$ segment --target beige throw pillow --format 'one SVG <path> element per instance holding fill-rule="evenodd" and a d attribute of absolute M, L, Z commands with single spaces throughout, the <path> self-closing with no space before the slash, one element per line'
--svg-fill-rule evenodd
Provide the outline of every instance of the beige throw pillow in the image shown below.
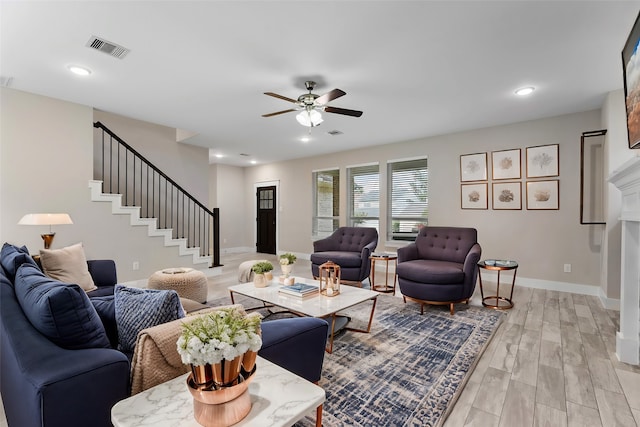
<path fill-rule="evenodd" d="M 78 243 L 61 249 L 52 250 L 44 249 L 40 250 L 40 259 L 44 273 L 48 276 L 59 281 L 79 285 L 84 291 L 88 292 L 97 289 L 88 270 L 87 262 L 82 243 Z"/>

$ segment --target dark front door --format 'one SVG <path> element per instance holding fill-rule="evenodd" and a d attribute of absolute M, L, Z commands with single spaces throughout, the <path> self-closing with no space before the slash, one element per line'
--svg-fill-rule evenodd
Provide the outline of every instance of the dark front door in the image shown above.
<path fill-rule="evenodd" d="M 267 187 L 259 187 L 257 191 L 257 237 L 256 250 L 260 253 L 276 254 L 276 186 L 269 186 Z"/>

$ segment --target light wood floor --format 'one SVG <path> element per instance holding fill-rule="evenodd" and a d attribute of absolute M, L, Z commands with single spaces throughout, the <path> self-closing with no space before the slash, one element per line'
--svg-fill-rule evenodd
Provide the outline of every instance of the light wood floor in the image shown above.
<path fill-rule="evenodd" d="M 514 295 L 515 308 L 506 311 L 506 318 L 484 353 L 445 424 L 445 427 L 472 426 L 488 427 L 553 426 L 596 426 L 609 427 L 616 426 L 633 427 L 640 426 L 640 367 L 621 363 L 615 357 L 615 337 L 619 324 L 619 312 L 604 309 L 596 297 L 560 292 L 518 287 L 517 280 Z M 229 295 L 225 288 L 237 282 L 237 268 L 242 261 L 250 259 L 269 259 L 279 271 L 275 255 L 253 254 L 230 254 L 223 257 L 223 274 L 210 279 L 209 299 Z M 297 260 L 292 275 L 310 278 L 310 261 Z M 481 305 L 480 291 L 478 287 L 470 304 Z M 486 296 L 496 286 L 484 283 Z"/>
<path fill-rule="evenodd" d="M 507 317 L 484 353 L 446 422 L 444 427 L 473 426 L 487 427 L 554 426 L 613 426 L 640 427 L 640 367 L 618 362 L 615 353 L 615 335 L 618 328 L 619 312 L 604 309 L 597 298 L 583 295 L 519 287 L 516 280 L 514 295 L 515 308 L 506 311 Z M 242 261 L 253 259 L 269 259 L 279 270 L 275 255 L 252 254 L 228 254 L 222 257 L 222 274 L 209 278 L 209 300 L 228 295 L 227 286 L 237 283 L 238 267 Z M 310 278 L 310 262 L 299 259 L 294 266 L 293 275 Z M 480 292 L 477 288 L 471 304 L 480 305 Z M 0 407 L 0 427 L 7 425 Z"/>

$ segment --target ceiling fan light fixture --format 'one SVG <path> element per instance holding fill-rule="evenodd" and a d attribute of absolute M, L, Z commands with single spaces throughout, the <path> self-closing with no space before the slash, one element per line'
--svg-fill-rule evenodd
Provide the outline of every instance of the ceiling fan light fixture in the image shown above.
<path fill-rule="evenodd" d="M 318 125 L 323 122 L 322 115 L 318 111 L 314 109 L 305 110 L 296 115 L 296 120 L 302 125 L 308 127 L 314 127 Z"/>

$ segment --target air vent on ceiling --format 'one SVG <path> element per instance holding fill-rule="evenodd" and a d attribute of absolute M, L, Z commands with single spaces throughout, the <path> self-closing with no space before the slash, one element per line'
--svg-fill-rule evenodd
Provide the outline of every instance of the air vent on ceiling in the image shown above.
<path fill-rule="evenodd" d="M 343 134 L 343 132 L 338 130 L 332 130 L 327 132 L 328 134 L 334 136 Z"/>
<path fill-rule="evenodd" d="M 119 45 L 96 36 L 92 36 L 89 40 L 86 45 L 88 47 L 110 55 L 115 57 L 119 59 L 123 59 L 131 50 Z"/>
<path fill-rule="evenodd" d="M 238 155 L 242 156 L 249 157 L 250 155 L 251 154 L 241 153 Z"/>

